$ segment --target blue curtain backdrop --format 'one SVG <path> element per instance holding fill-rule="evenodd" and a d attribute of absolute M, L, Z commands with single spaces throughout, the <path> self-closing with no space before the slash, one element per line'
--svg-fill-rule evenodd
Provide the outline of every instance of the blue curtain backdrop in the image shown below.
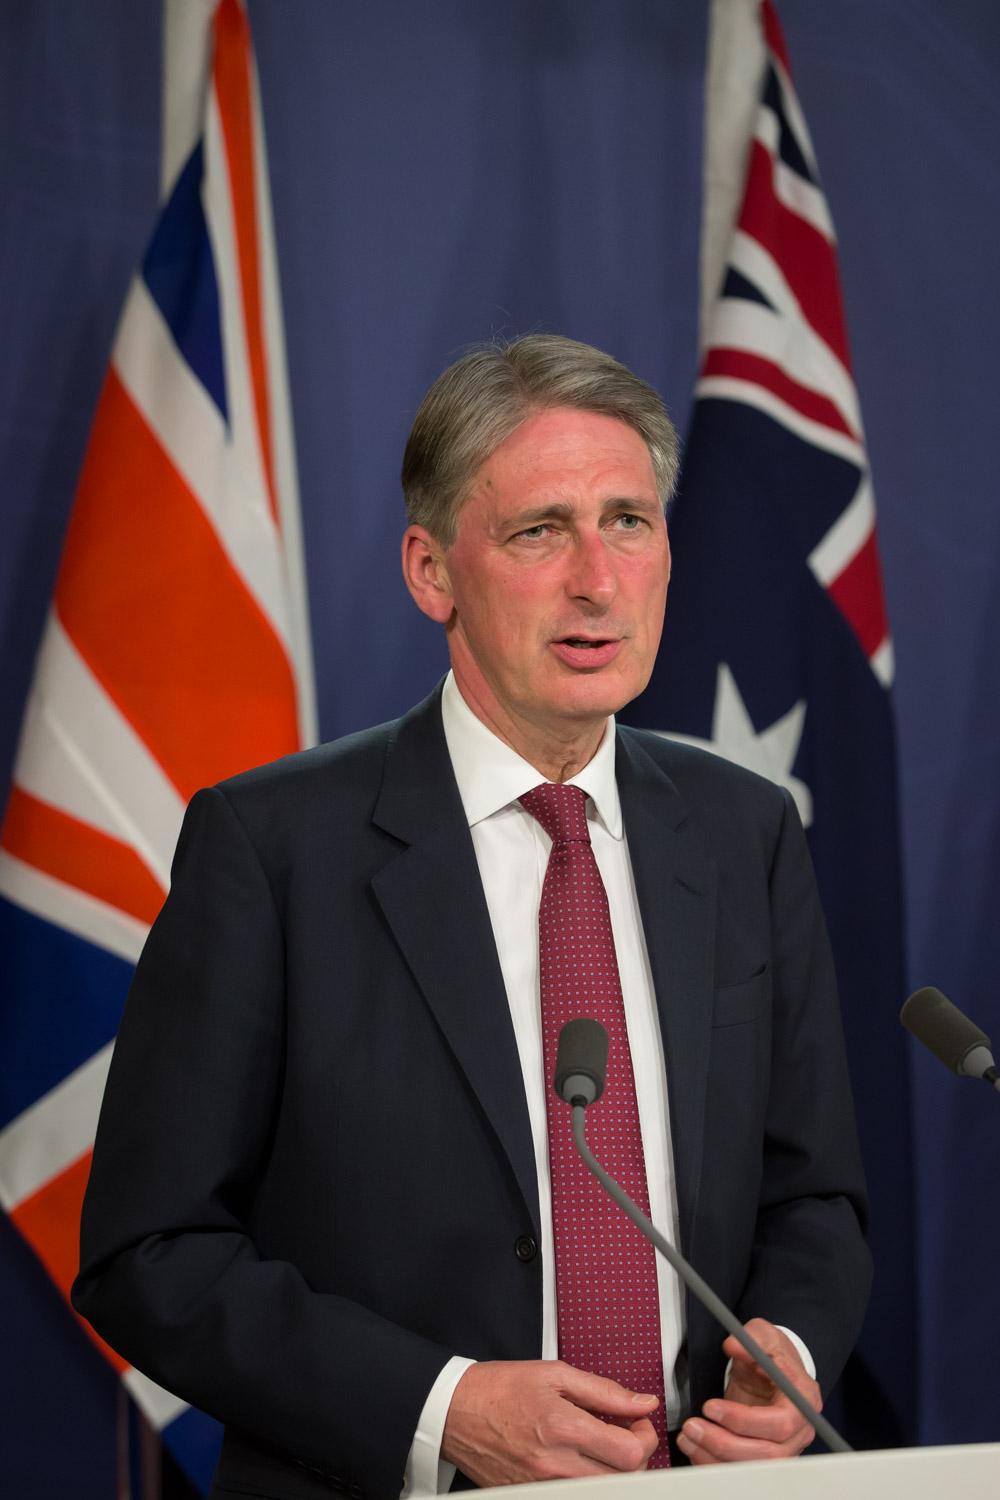
<path fill-rule="evenodd" d="M 250 0 L 268 135 L 299 460 L 322 734 L 328 738 L 398 713 L 437 679 L 445 657 L 435 630 L 416 615 L 398 578 L 399 459 L 411 416 L 426 385 L 464 343 L 495 333 L 550 328 L 606 346 L 660 388 L 683 430 L 694 378 L 706 7 L 692 0 L 509 0 L 504 4 Z M 1000 13 L 990 0 L 781 1 L 779 7 L 838 234 L 847 315 L 872 461 L 898 667 L 896 688 L 911 981 L 939 984 L 1000 1038 L 994 935 L 1000 880 L 1000 512 L 995 500 L 1000 196 Z M 160 15 L 154 0 L 7 0 L 0 12 L 0 430 L 3 542 L 0 552 L 0 783 L 5 786 L 75 480 L 124 290 L 150 230 L 157 196 Z M 1000 1107 L 989 1094 L 913 1057 L 921 1222 L 914 1251 L 919 1279 L 921 1440 L 939 1442 L 1000 1438 L 991 1332 L 1000 1322 L 994 1248 L 999 1240 Z M 114 1383 L 7 1224 L 0 1225 L 0 1482 L 23 1500 L 69 1492 L 81 1500 L 111 1493 Z"/>

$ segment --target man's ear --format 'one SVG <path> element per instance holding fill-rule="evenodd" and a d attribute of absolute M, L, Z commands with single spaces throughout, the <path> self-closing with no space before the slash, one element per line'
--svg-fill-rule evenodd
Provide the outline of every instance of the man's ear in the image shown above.
<path fill-rule="evenodd" d="M 440 624 L 447 624 L 451 618 L 454 607 L 444 550 L 427 529 L 419 525 L 410 525 L 405 532 L 402 541 L 402 570 L 407 587 L 418 607 L 425 615 Z"/>

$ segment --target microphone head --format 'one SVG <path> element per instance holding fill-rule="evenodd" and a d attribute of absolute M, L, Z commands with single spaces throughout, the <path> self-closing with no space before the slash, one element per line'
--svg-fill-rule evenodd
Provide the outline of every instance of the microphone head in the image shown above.
<path fill-rule="evenodd" d="M 970 1053 L 980 1048 L 985 1049 L 988 1065 L 993 1061 L 989 1055 L 990 1038 L 936 988 L 925 987 L 912 994 L 903 1005 L 900 1014 L 901 1023 L 950 1069 L 961 1075 L 969 1071 L 964 1065 Z M 977 1065 L 974 1072 L 983 1072 Z"/>
<path fill-rule="evenodd" d="M 601 1024 L 591 1018 L 579 1018 L 566 1023 L 561 1030 L 558 1044 L 554 1085 L 557 1093 L 568 1103 L 589 1105 L 599 1099 L 604 1087 L 609 1045 L 607 1032 Z"/>

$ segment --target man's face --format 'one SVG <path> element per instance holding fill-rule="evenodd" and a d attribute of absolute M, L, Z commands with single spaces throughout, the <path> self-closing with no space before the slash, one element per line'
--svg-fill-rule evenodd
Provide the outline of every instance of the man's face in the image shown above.
<path fill-rule="evenodd" d="M 442 575 L 453 606 L 448 623 L 449 646 L 458 685 L 476 710 L 510 739 L 511 724 L 564 739 L 597 723 L 635 697 L 648 682 L 660 638 L 670 567 L 667 531 L 648 450 L 640 435 L 618 419 L 568 408 L 552 408 L 527 419 L 483 464 L 459 516 L 456 540 L 443 556 Z"/>

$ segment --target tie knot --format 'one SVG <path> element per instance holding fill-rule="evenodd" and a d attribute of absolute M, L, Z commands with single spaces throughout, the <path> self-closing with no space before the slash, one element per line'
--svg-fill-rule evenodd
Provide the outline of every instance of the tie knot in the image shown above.
<path fill-rule="evenodd" d="M 542 826 L 554 843 L 570 841 L 591 843 L 586 814 L 587 794 L 579 786 L 543 783 L 521 797 L 520 802 Z"/>

